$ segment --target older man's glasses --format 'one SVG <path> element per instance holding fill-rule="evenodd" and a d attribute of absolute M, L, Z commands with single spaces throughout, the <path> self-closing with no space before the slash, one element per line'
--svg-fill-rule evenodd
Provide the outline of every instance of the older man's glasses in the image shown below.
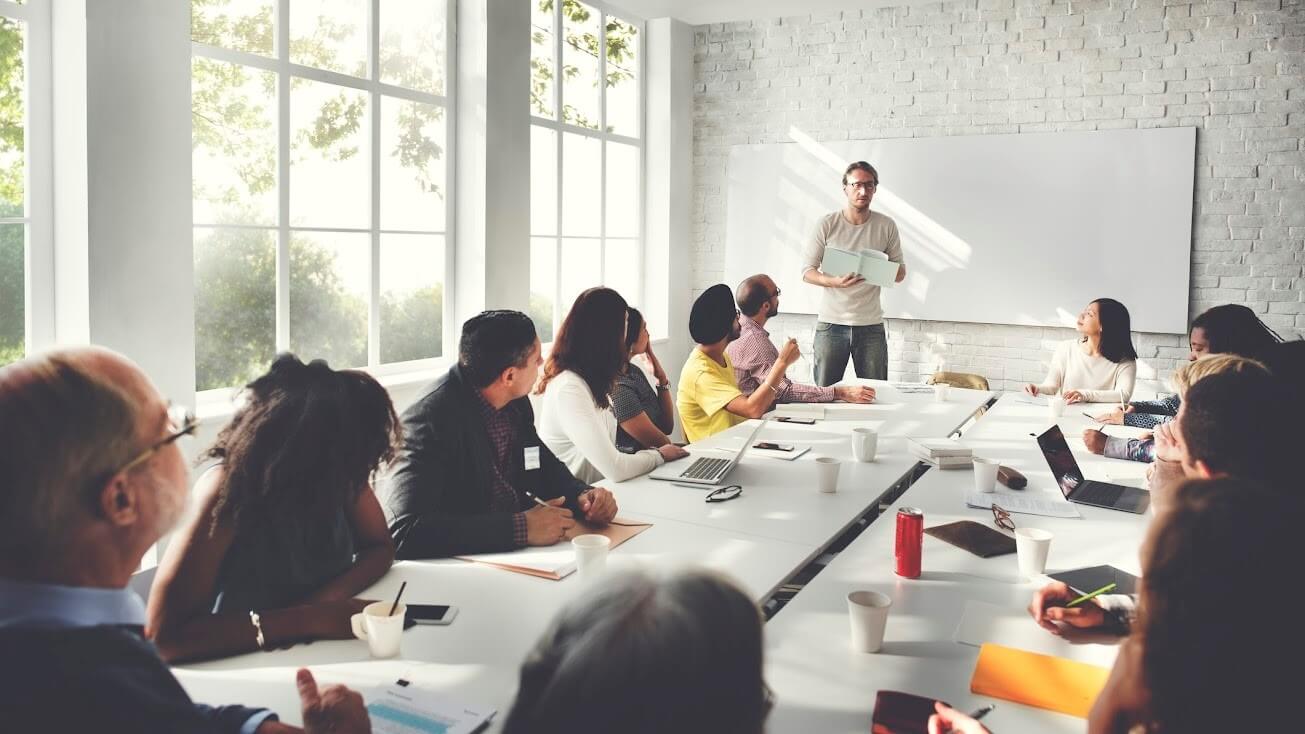
<path fill-rule="evenodd" d="M 121 468 L 118 473 L 128 471 L 144 462 L 161 449 L 185 436 L 192 435 L 197 428 L 198 422 L 194 412 L 182 406 L 170 405 L 168 411 L 169 431 L 168 435 L 142 452 Z"/>

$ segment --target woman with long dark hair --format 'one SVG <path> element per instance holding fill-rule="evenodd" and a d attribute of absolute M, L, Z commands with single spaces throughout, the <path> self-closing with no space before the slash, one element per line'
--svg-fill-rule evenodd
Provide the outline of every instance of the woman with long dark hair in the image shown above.
<path fill-rule="evenodd" d="M 629 352 L 626 343 L 627 304 L 620 294 L 609 288 L 599 287 L 585 290 L 576 300 L 557 333 L 536 393 L 544 396 L 538 435 L 579 480 L 592 483 L 602 478 L 622 481 L 651 471 L 661 464 L 688 455 L 683 449 L 672 444 L 625 454 L 616 447 L 617 420 L 611 409 L 609 396 L 618 376 L 628 363 Z"/>
<path fill-rule="evenodd" d="M 649 331 L 642 315 L 637 309 L 630 307 L 627 314 L 626 341 L 630 360 L 618 375 L 611 393 L 612 409 L 618 421 L 617 444 L 622 450 L 631 452 L 646 448 L 658 448 L 671 442 L 667 435 L 674 429 L 674 407 L 666 372 L 652 349 Z M 633 363 L 633 358 L 642 354 L 651 366 L 656 388 L 651 385 L 644 371 Z"/>
<path fill-rule="evenodd" d="M 1131 340 L 1131 321 L 1128 311 L 1120 302 L 1107 298 L 1093 300 L 1081 313 L 1077 320 L 1078 338 L 1062 342 L 1055 351 L 1049 372 L 1042 384 L 1027 384 L 1024 391 L 1032 395 L 1061 393 L 1068 403 L 1089 402 L 1126 402 L 1133 392 L 1136 376 L 1136 353 Z"/>
<path fill-rule="evenodd" d="M 225 656 L 312 638 L 351 638 L 350 617 L 366 604 L 352 597 L 385 574 L 394 560 L 394 549 L 381 508 L 369 483 L 373 472 L 393 458 L 402 429 L 387 392 L 374 378 L 360 371 L 334 370 L 321 360 L 306 364 L 286 353 L 275 360 L 267 373 L 246 386 L 243 404 L 202 459 L 218 460 L 195 484 L 197 510 L 179 529 L 158 569 L 150 597 L 147 632 L 169 661 Z"/>

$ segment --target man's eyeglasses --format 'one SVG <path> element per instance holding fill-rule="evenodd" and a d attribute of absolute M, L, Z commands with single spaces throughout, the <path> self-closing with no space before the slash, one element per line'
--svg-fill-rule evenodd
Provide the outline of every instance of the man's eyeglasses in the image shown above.
<path fill-rule="evenodd" d="M 705 502 L 710 503 L 715 503 L 729 501 L 741 496 L 743 488 L 739 485 L 729 485 L 714 489 L 705 497 Z"/>
<path fill-rule="evenodd" d="M 131 460 L 114 474 L 127 471 L 144 462 L 159 450 L 185 436 L 193 434 L 197 427 L 198 423 L 196 416 L 191 410 L 182 406 L 172 405 L 168 407 L 169 435 L 154 444 Z"/>
<path fill-rule="evenodd" d="M 855 190 L 859 189 L 864 190 L 876 190 L 879 184 L 878 181 L 861 181 L 859 182 L 847 182 L 845 185 Z"/>
<path fill-rule="evenodd" d="M 1010 512 L 1005 510 L 994 503 L 990 506 L 994 518 L 994 522 L 997 527 L 1009 531 L 1014 531 L 1016 526 Z"/>

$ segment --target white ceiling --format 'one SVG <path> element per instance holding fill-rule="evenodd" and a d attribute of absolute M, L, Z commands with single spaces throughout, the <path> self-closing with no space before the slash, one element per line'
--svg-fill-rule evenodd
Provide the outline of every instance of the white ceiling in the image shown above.
<path fill-rule="evenodd" d="M 608 0 L 605 5 L 625 10 L 646 19 L 666 17 L 676 18 L 692 25 L 806 15 L 825 12 L 870 9 L 893 6 L 921 5 L 932 0 L 801 0 L 797 3 L 793 0 Z"/>

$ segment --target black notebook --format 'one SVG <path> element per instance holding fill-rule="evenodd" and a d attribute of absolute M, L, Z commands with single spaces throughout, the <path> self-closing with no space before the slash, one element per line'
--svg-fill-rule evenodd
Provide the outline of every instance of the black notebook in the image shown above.
<path fill-rule="evenodd" d="M 1138 577 L 1108 565 L 1102 565 L 1047 574 L 1050 578 L 1063 582 L 1080 594 L 1090 593 L 1111 583 L 1115 583 L 1117 587 L 1106 593 L 1136 595 Z"/>

